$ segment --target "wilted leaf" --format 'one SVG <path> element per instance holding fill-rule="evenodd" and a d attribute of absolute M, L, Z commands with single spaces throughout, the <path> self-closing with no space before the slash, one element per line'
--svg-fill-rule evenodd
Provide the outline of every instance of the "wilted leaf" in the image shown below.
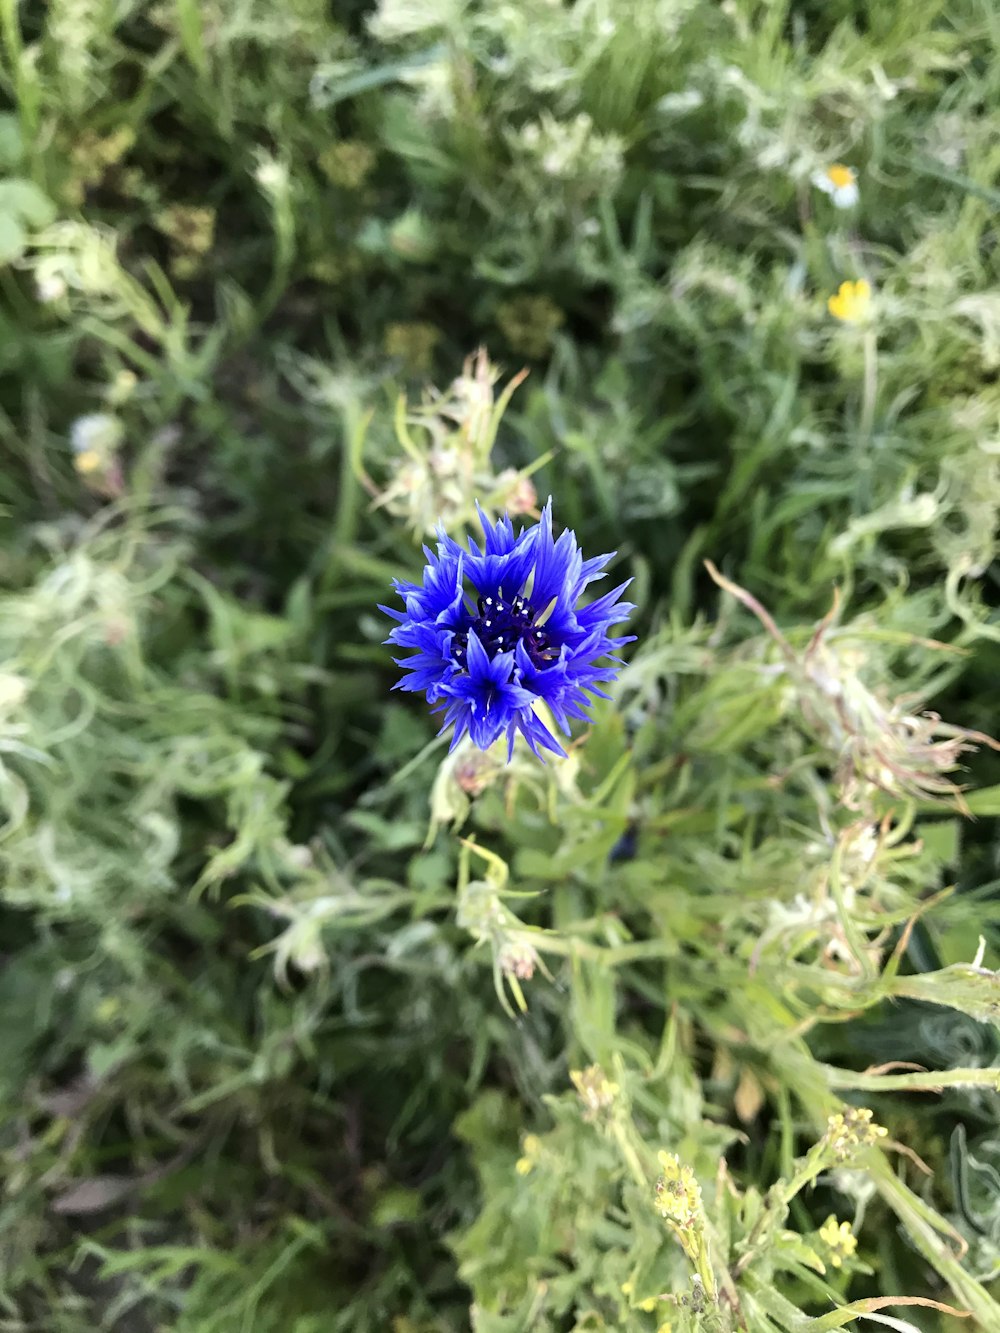
<path fill-rule="evenodd" d="M 764 1090 L 757 1076 L 749 1066 L 743 1065 L 734 1095 L 734 1108 L 742 1124 L 747 1125 L 755 1120 L 765 1100 Z"/>
<path fill-rule="evenodd" d="M 51 1203 L 52 1210 L 62 1215 L 83 1215 L 101 1211 L 115 1204 L 128 1195 L 135 1187 L 136 1183 L 132 1178 L 110 1174 L 96 1176 L 80 1181 L 64 1192 L 54 1197 Z"/>

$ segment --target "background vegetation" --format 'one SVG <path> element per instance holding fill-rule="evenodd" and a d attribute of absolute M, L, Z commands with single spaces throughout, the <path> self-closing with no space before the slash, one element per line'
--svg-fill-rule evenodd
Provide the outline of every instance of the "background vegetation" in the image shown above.
<path fill-rule="evenodd" d="M 990 0 L 629 0 L 339 0 L 52 0 L 46 7 L 2 0 L 0 266 L 0 812 L 2 819 L 0 1326 L 6 1333 L 384 1333 L 690 1329 L 806 1333 L 846 1326 L 941 1332 L 1000 1329 L 998 762 L 979 733 L 998 732 L 997 518 L 1000 511 L 999 13 Z M 592 554 L 611 549 L 641 611 L 617 692 L 564 762 L 447 760 L 424 706 L 399 696 L 377 601 L 422 565 L 418 545 L 439 513 L 457 536 L 476 498 L 529 511 L 535 487 Z M 812 177 L 837 161 L 857 171 L 859 204 L 839 210 Z M 489 367 L 464 360 L 481 346 L 517 385 L 502 420 L 490 416 Z M 843 322 L 826 305 L 843 281 L 871 285 L 865 318 Z"/>

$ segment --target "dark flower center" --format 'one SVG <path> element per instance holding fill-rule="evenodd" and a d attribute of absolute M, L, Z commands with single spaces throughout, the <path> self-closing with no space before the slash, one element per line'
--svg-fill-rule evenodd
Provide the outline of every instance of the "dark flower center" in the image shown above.
<path fill-rule="evenodd" d="M 507 602 L 499 593 L 493 596 L 479 598 L 477 603 L 478 617 L 471 617 L 455 634 L 452 644 L 452 654 L 455 661 L 462 669 L 467 666 L 468 632 L 473 630 L 491 660 L 499 653 L 514 651 L 519 641 L 523 642 L 530 659 L 537 668 L 544 668 L 558 657 L 559 651 L 544 628 L 536 624 L 536 611 L 520 595 Z"/>

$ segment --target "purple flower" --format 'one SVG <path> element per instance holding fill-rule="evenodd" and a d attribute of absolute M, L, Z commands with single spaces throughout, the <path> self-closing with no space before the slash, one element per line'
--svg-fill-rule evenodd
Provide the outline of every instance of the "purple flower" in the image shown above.
<path fill-rule="evenodd" d="M 442 731 L 454 726 L 452 750 L 466 732 L 481 750 L 506 735 L 510 759 L 518 730 L 537 756 L 540 746 L 564 755 L 562 747 L 533 711 L 535 700 L 543 701 L 565 734 L 571 718 L 590 720 L 584 708 L 591 694 L 606 698 L 598 683 L 614 679 L 621 661 L 612 654 L 635 636 L 613 637 L 609 631 L 636 608 L 620 599 L 627 582 L 587 605 L 577 606 L 586 587 L 601 577 L 611 554 L 584 560 L 572 530 L 553 538 L 550 499 L 538 523 L 516 535 L 508 515 L 492 525 L 480 509 L 484 546 L 470 539 L 467 549 L 439 530 L 436 554 L 424 546 L 427 563 L 421 583 L 394 582 L 406 611 L 380 607 L 398 622 L 387 642 L 414 652 L 395 661 L 407 673 L 395 688 L 423 693 L 443 716 Z"/>

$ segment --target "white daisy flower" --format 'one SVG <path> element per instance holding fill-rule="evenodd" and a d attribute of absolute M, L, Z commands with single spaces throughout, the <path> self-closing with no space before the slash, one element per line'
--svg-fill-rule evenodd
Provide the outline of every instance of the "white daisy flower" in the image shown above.
<path fill-rule="evenodd" d="M 98 412 L 84 415 L 75 419 L 70 426 L 70 442 L 73 452 L 78 454 L 93 451 L 106 454 L 114 450 L 120 441 L 122 430 L 120 420 L 111 414 Z"/>
<path fill-rule="evenodd" d="M 67 293 L 67 284 L 64 278 L 58 274 L 39 274 L 36 280 L 36 294 L 39 301 L 44 304 L 50 304 L 61 300 Z"/>
<path fill-rule="evenodd" d="M 831 197 L 835 206 L 842 209 L 853 208 L 859 201 L 859 190 L 856 174 L 852 168 L 843 164 L 836 163 L 815 172 L 811 180 L 816 187 Z"/>

